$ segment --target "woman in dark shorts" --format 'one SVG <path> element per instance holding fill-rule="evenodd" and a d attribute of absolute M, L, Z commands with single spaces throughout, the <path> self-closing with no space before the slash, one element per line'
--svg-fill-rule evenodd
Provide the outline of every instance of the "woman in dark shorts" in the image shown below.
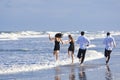
<path fill-rule="evenodd" d="M 71 54 L 72 62 L 73 64 L 74 59 L 74 40 L 72 36 L 70 35 L 68 35 L 69 40 L 68 41 L 70 45 L 69 44 L 68 52 L 68 56 L 69 58 Z"/>
<path fill-rule="evenodd" d="M 60 46 L 60 41 L 63 45 L 62 39 L 60 38 L 62 38 L 62 34 L 60 33 L 55 34 L 55 37 L 53 38 L 50 37 L 50 33 L 49 36 L 49 38 L 50 40 L 55 42 L 53 55 L 55 56 L 55 60 L 58 61 L 58 56 L 59 58 L 58 54 L 59 56 Z"/>

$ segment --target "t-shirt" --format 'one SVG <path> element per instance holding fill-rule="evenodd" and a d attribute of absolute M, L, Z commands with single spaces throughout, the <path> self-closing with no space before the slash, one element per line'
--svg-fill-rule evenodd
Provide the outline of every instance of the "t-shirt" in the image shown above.
<path fill-rule="evenodd" d="M 76 42 L 76 43 L 80 45 L 80 49 L 86 49 L 87 48 L 87 44 L 88 46 L 90 42 L 85 36 L 79 36 Z"/>
<path fill-rule="evenodd" d="M 105 44 L 105 49 L 110 50 L 112 50 L 115 44 L 116 44 L 114 38 L 112 36 L 108 36 L 104 39 L 103 43 Z"/>

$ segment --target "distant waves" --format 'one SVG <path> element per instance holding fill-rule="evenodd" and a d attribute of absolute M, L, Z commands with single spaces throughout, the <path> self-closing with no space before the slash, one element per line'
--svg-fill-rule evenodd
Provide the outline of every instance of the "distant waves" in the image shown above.
<path fill-rule="evenodd" d="M 20 32 L 0 32 L 0 40 L 18 40 L 24 38 L 35 38 L 44 37 L 48 37 L 48 34 L 51 34 L 52 36 L 56 35 L 54 34 L 58 32 L 46 31 L 41 32 L 35 31 L 22 31 Z M 91 39 L 98 38 L 103 38 L 105 36 L 105 32 L 103 31 L 89 32 L 86 31 L 86 35 Z M 75 36 L 79 35 L 80 31 L 72 31 L 70 32 L 61 32 L 65 35 L 62 36 L 67 36 L 69 34 L 73 34 L 71 35 Z M 114 35 L 120 35 L 120 31 L 115 32 L 117 31 L 111 31 L 111 34 Z"/>

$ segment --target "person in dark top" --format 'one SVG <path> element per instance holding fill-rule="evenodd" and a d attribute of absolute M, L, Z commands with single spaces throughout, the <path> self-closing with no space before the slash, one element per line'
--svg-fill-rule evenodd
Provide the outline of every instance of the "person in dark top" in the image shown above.
<path fill-rule="evenodd" d="M 69 40 L 68 41 L 69 45 L 70 44 L 68 48 L 68 56 L 69 58 L 71 54 L 72 62 L 73 64 L 74 60 L 74 40 L 72 36 L 70 35 L 68 35 Z"/>
<path fill-rule="evenodd" d="M 61 42 L 57 41 L 57 39 L 55 40 L 54 51 L 59 50 L 60 50 L 60 43 Z"/>
<path fill-rule="evenodd" d="M 53 40 L 55 44 L 54 47 L 53 55 L 55 56 L 55 60 L 58 61 L 58 56 L 59 58 L 58 54 L 59 56 L 60 46 L 60 41 L 63 45 L 62 39 L 60 38 L 62 38 L 62 34 L 60 33 L 55 34 L 55 37 L 53 38 L 50 37 L 50 33 L 49 36 L 49 38 L 52 42 Z"/>

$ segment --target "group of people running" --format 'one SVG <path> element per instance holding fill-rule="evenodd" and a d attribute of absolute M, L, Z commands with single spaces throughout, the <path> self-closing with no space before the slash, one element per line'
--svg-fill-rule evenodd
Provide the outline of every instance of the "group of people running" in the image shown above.
<path fill-rule="evenodd" d="M 68 48 L 68 56 L 70 57 L 71 54 L 72 62 L 73 64 L 74 60 L 74 56 L 75 44 L 74 46 L 75 42 L 72 36 L 70 35 L 68 35 L 69 40 L 65 42 L 62 41 L 62 38 L 63 34 L 61 33 L 57 33 L 56 32 L 55 37 L 52 38 L 49 33 L 49 38 L 52 42 L 53 40 L 55 44 L 54 45 L 54 49 L 53 54 L 55 57 L 56 61 L 58 61 L 60 48 L 60 43 L 64 44 L 65 43 L 69 43 L 70 44 Z M 85 36 L 85 32 L 84 31 L 80 31 L 82 32 L 79 34 L 81 34 L 78 38 L 76 42 L 78 45 L 79 43 L 79 48 L 77 56 L 79 60 L 79 61 L 81 65 L 84 61 L 87 48 L 90 44 L 90 40 Z M 106 59 L 106 64 L 108 64 L 110 57 L 110 55 L 112 51 L 113 47 L 116 47 L 116 44 L 114 39 L 110 34 L 110 32 L 107 32 L 106 36 L 107 35 L 104 39 L 103 43 L 105 44 L 105 48 L 104 55 Z"/>

